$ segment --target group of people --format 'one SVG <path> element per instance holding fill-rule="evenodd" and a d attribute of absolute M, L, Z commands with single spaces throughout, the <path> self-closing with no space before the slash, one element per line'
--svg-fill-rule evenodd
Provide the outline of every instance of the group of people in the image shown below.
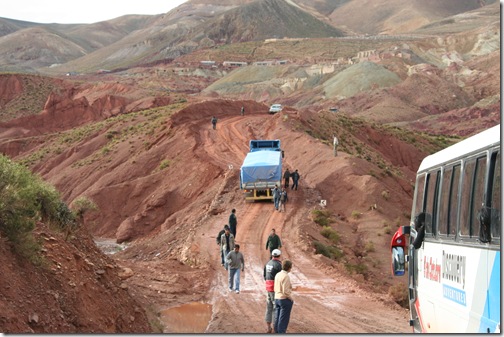
<path fill-rule="evenodd" d="M 277 185 L 275 185 L 275 186 L 272 190 L 272 195 L 275 209 L 281 212 L 283 210 L 285 213 L 285 205 L 288 200 L 287 190 L 286 192 L 285 188 L 279 189 Z"/>
<path fill-rule="evenodd" d="M 286 189 L 288 189 L 290 180 L 292 177 L 292 185 L 291 190 L 298 190 L 298 182 L 300 177 L 299 173 L 297 169 L 292 173 L 287 168 L 283 175 L 284 181 L 284 186 L 280 188 L 276 184 L 272 191 L 273 200 L 275 209 L 281 212 L 286 211 L 285 207 L 288 200 L 288 195 Z"/>
<path fill-rule="evenodd" d="M 292 262 L 288 260 L 280 261 L 282 242 L 273 227 L 266 242 L 266 248 L 270 253 L 270 259 L 264 267 L 263 275 L 267 291 L 265 320 L 267 326 L 266 333 L 285 333 L 288 325 L 293 304 L 292 293 L 292 287 L 288 273 L 292 270 Z M 221 264 L 228 272 L 228 289 L 230 292 L 235 291 L 236 295 L 240 293 L 240 274 L 244 272 L 244 257 L 240 250 L 240 245 L 235 242 L 237 225 L 236 209 L 232 209 L 228 222 L 216 237 L 216 241 L 219 246 L 221 260 Z"/>
<path fill-rule="evenodd" d="M 266 328 L 266 333 L 286 333 L 287 328 L 290 320 L 290 316 L 294 302 L 292 296 L 292 286 L 289 275 L 292 268 L 292 262 L 287 259 L 282 262 L 280 261 L 281 251 L 275 248 L 272 252 L 272 256 L 271 260 L 267 262 L 264 268 L 263 274 L 267 291 L 265 319 L 267 327 Z"/>
<path fill-rule="evenodd" d="M 221 260 L 221 264 L 228 272 L 228 287 L 230 292 L 234 290 L 238 295 L 240 292 L 240 271 L 244 273 L 244 257 L 240 250 L 240 245 L 235 242 L 237 221 L 236 210 L 233 209 L 229 218 L 229 224 L 224 225 L 224 229 L 219 232 L 216 238 L 216 241 L 219 246 Z"/>
<path fill-rule="evenodd" d="M 298 188 L 298 182 L 300 178 L 300 175 L 297 169 L 293 172 L 291 173 L 288 168 L 287 168 L 283 175 L 284 181 L 284 188 L 288 189 L 290 179 L 292 179 L 292 185 L 291 189 L 294 190 L 294 189 L 297 190 Z"/>
<path fill-rule="evenodd" d="M 211 119 L 211 120 L 212 127 L 215 131 L 217 123 L 218 120 L 214 115 Z M 245 109 L 243 105 L 240 110 L 240 115 L 243 116 L 244 116 L 245 112 Z"/>

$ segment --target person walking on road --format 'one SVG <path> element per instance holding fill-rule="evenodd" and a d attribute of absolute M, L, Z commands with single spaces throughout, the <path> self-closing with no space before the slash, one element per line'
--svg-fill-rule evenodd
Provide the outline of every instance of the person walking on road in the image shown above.
<path fill-rule="evenodd" d="M 272 251 L 272 259 L 266 263 L 263 273 L 267 293 L 266 300 L 266 306 L 265 319 L 267 327 L 267 333 L 272 333 L 273 331 L 272 323 L 274 322 L 274 309 L 275 301 L 274 282 L 276 274 L 282 270 L 282 265 L 280 261 L 281 252 L 278 248 Z"/>
<path fill-rule="evenodd" d="M 280 193 L 279 210 L 281 213 L 282 211 L 285 212 L 286 210 L 285 205 L 288 199 L 287 192 L 283 187 Z"/>
<path fill-rule="evenodd" d="M 212 126 L 214 130 L 216 129 L 217 119 L 214 115 L 211 120 Z"/>
<path fill-rule="evenodd" d="M 229 226 L 226 224 L 223 229 L 219 232 L 216 238 L 216 242 L 219 247 L 219 249 L 221 260 L 221 265 L 224 266 L 225 262 L 225 258 L 224 260 L 225 254 L 222 249 L 221 242 L 222 235 L 225 233 L 226 227 L 229 231 Z"/>
<path fill-rule="evenodd" d="M 274 283 L 275 299 L 275 312 L 274 329 L 275 333 L 286 333 L 294 301 L 292 297 L 292 286 L 289 275 L 292 268 L 292 263 L 289 259 L 282 262 L 282 271 L 276 274 Z"/>
<path fill-rule="evenodd" d="M 235 246 L 234 237 L 230 230 L 229 225 L 226 229 L 225 227 L 225 232 L 221 237 L 220 243 L 221 245 L 221 250 L 225 257 L 226 256 L 227 256 L 229 252 L 233 250 Z M 227 271 L 228 269 L 228 264 L 226 259 L 225 258 L 224 267 Z"/>
<path fill-rule="evenodd" d="M 237 223 L 236 210 L 234 209 L 232 209 L 231 214 L 230 214 L 228 223 L 229 223 L 230 230 L 233 235 L 235 240 L 236 240 L 236 231 Z"/>
<path fill-rule="evenodd" d="M 240 113 L 242 117 L 243 115 L 244 117 L 245 110 L 244 106 L 242 106 L 241 109 Z"/>
<path fill-rule="evenodd" d="M 293 182 L 292 188 L 290 189 L 294 189 L 297 190 L 298 188 L 298 182 L 300 178 L 300 176 L 297 169 L 291 175 Z"/>
<path fill-rule="evenodd" d="M 287 188 L 289 187 L 289 181 L 291 174 L 289 170 L 290 169 L 286 169 L 286 171 L 285 171 L 283 176 L 284 180 L 284 187 Z"/>
<path fill-rule="evenodd" d="M 272 195 L 275 209 L 278 210 L 279 210 L 280 192 L 280 191 L 277 185 L 276 184 L 272 191 Z"/>
<path fill-rule="evenodd" d="M 228 253 L 226 257 L 227 262 L 229 267 L 229 274 L 228 281 L 229 291 L 233 291 L 233 284 L 236 294 L 240 294 L 240 268 L 243 273 L 244 271 L 244 258 L 243 254 L 239 251 L 240 247 L 239 243 L 234 245 L 234 250 Z"/>
<path fill-rule="evenodd" d="M 276 249 L 282 248 L 282 243 L 280 238 L 276 233 L 275 229 L 273 228 L 271 231 L 270 235 L 268 237 L 266 244 L 266 250 L 270 249 L 270 260 L 272 257 L 273 251 Z"/>

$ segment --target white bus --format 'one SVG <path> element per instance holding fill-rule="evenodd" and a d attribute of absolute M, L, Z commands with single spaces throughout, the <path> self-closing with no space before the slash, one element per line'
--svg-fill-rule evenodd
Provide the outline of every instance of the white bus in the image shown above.
<path fill-rule="evenodd" d="M 410 324 L 415 332 L 450 333 L 489 333 L 500 332 L 501 308 L 501 173 L 500 124 L 425 158 L 418 169 L 412 209 L 410 226 L 401 226 L 393 237 L 391 244 L 393 273 L 397 276 L 407 273 L 410 311 Z"/>

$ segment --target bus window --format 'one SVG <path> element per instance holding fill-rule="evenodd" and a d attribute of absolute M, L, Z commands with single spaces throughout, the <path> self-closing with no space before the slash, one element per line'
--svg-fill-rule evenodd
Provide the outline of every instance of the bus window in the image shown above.
<path fill-rule="evenodd" d="M 453 169 L 453 173 L 452 180 L 449 211 L 450 213 L 448 224 L 448 234 L 454 236 L 456 235 L 458 208 L 458 201 L 460 197 L 459 185 L 460 179 L 461 165 L 456 165 Z"/>
<path fill-rule="evenodd" d="M 492 238 L 500 238 L 501 226 L 501 166 L 500 151 L 492 156 L 492 163 L 494 170 L 493 175 L 491 197 L 490 206 L 492 210 L 491 219 L 491 234 Z"/>
<path fill-rule="evenodd" d="M 416 191 L 414 199 L 413 204 L 414 209 L 412 211 L 412 215 L 419 213 L 424 211 L 423 205 L 424 195 L 425 177 L 425 173 L 417 177 L 416 186 Z"/>
<path fill-rule="evenodd" d="M 456 231 L 457 211 L 459 178 L 460 176 L 460 164 L 452 167 L 450 166 L 445 168 L 443 175 L 440 209 L 440 215 L 438 223 L 438 234 L 445 236 L 454 236 Z"/>
<path fill-rule="evenodd" d="M 438 197 L 437 188 L 439 184 L 439 180 L 440 176 L 439 171 L 429 172 L 427 179 L 427 191 L 425 207 L 426 216 L 430 217 L 432 221 L 426 222 L 425 234 L 431 234 L 435 233 L 435 228 L 437 223 L 436 219 L 437 203 L 437 195 Z"/>
<path fill-rule="evenodd" d="M 462 197 L 462 200 L 460 216 L 460 235 L 467 237 L 476 237 L 479 233 L 479 225 L 478 214 L 484 203 L 483 194 L 484 196 L 486 167 L 486 156 L 481 156 L 483 157 L 469 159 L 466 163 L 464 169 L 462 189 L 461 193 Z"/>
<path fill-rule="evenodd" d="M 438 234 L 444 236 L 448 235 L 448 224 L 450 221 L 450 207 L 449 209 L 450 201 L 450 187 L 452 183 L 452 176 L 453 170 L 451 166 L 447 166 L 443 171 L 443 180 L 441 184 L 441 201 L 439 205 L 439 219 L 437 229 L 438 227 Z"/>
<path fill-rule="evenodd" d="M 475 183 L 473 190 L 473 198 L 471 208 L 471 236 L 479 236 L 480 224 L 478 214 L 481 209 L 485 204 L 484 200 L 485 184 L 486 166 L 487 160 L 486 156 L 478 158 L 476 162 Z"/>
<path fill-rule="evenodd" d="M 448 234 L 449 207 L 450 193 L 450 188 L 452 177 L 452 167 L 446 167 L 443 172 L 442 184 L 441 193 L 440 210 L 440 214 L 438 224 L 438 234 L 445 236 Z"/>
<path fill-rule="evenodd" d="M 470 224 L 469 209 L 470 197 L 472 193 L 473 178 L 475 166 L 475 160 L 470 160 L 465 163 L 464 168 L 462 181 L 461 194 L 461 206 L 459 222 L 460 230 L 460 235 L 468 237 L 470 234 Z"/>

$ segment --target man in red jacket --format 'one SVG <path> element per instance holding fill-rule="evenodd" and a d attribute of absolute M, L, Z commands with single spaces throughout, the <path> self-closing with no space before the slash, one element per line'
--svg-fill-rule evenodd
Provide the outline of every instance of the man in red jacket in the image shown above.
<path fill-rule="evenodd" d="M 264 276 L 267 294 L 267 304 L 266 308 L 265 319 L 267 326 L 267 333 L 273 333 L 272 323 L 274 320 L 274 304 L 275 302 L 274 281 L 276 274 L 282 270 L 282 265 L 280 259 L 281 251 L 278 249 L 274 249 L 272 252 L 272 259 L 265 265 L 263 274 Z"/>

